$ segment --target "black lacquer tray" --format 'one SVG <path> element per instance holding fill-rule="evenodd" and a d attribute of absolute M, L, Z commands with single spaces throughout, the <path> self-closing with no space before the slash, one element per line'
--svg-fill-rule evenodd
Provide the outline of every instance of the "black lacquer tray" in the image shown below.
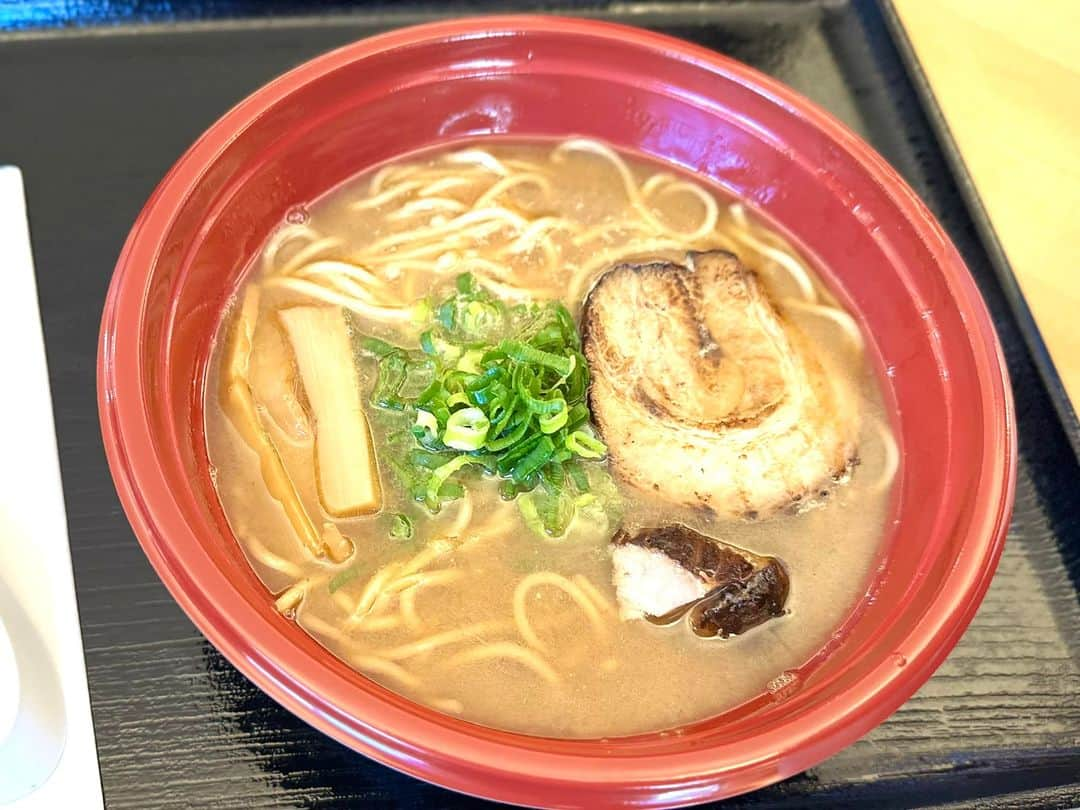
<path fill-rule="evenodd" d="M 0 78 L 0 161 L 19 165 L 25 174 L 74 563 L 104 792 L 108 808 L 478 807 L 484 804 L 408 778 L 356 755 L 295 719 L 246 681 L 196 631 L 151 570 L 119 507 L 100 443 L 94 386 L 97 331 L 107 283 L 126 233 L 154 185 L 194 138 L 232 104 L 269 79 L 320 52 L 382 30 L 443 15 L 506 9 L 560 11 L 628 22 L 693 40 L 764 70 L 824 106 L 861 134 L 898 169 L 943 223 L 979 282 L 1005 347 L 1016 398 L 1021 454 L 1015 518 L 998 574 L 972 626 L 938 673 L 893 717 L 855 745 L 801 776 L 724 804 L 731 807 L 1067 807 L 1080 805 L 1080 474 L 1073 447 L 1080 444 L 1071 412 L 1012 279 L 988 235 L 992 234 L 932 104 L 887 7 L 837 0 L 779 2 L 614 4 L 466 3 L 421 6 L 209 0 L 199 3 L 0 2 Z"/>

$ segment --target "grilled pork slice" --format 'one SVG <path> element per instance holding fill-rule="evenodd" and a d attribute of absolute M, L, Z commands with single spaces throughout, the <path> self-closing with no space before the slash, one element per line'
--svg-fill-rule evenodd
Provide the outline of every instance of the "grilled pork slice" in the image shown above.
<path fill-rule="evenodd" d="M 783 613 L 789 589 L 789 581 L 783 565 L 776 558 L 760 556 L 701 534 L 682 524 L 640 530 L 633 535 L 621 530 L 613 539 L 613 574 L 621 615 L 623 619 L 645 618 L 657 624 L 670 624 L 686 616 L 696 635 L 708 637 L 736 635 Z"/>
<path fill-rule="evenodd" d="M 618 266 L 601 276 L 587 298 L 584 314 L 584 348 L 592 375 L 589 402 L 616 471 L 630 484 L 676 503 L 703 507 L 720 516 L 756 518 L 819 493 L 832 480 L 841 480 L 855 457 L 859 418 L 857 399 L 844 378 L 827 373 L 807 338 L 780 316 L 753 275 L 731 253 L 688 253 L 685 265 L 662 263 Z"/>

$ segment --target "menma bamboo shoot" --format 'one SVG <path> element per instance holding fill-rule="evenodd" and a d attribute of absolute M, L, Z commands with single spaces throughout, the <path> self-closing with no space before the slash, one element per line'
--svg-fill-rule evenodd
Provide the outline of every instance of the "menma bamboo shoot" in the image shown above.
<path fill-rule="evenodd" d="M 279 453 L 261 422 L 247 375 L 253 335 L 259 306 L 259 287 L 250 286 L 235 319 L 226 343 L 221 382 L 221 398 L 223 409 L 244 441 L 258 454 L 261 474 L 269 492 L 281 505 L 292 527 L 307 550 L 316 557 L 325 556 L 327 549 L 323 538 L 315 527 L 303 506 L 294 484 L 285 468 Z"/>
<path fill-rule="evenodd" d="M 327 306 L 297 306 L 282 310 L 279 315 L 289 338 L 315 423 L 315 461 L 320 501 L 327 513 L 335 517 L 347 517 L 375 513 L 381 507 L 382 493 L 370 429 L 364 410 L 359 379 L 347 324 L 342 308 Z"/>

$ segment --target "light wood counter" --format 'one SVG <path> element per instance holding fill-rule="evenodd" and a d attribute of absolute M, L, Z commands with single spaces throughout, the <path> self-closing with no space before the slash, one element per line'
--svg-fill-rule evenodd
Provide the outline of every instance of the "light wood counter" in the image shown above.
<path fill-rule="evenodd" d="M 1064 383 L 1074 407 L 1080 409 L 1080 40 L 1080 0 L 892 0 L 918 58 Z"/>

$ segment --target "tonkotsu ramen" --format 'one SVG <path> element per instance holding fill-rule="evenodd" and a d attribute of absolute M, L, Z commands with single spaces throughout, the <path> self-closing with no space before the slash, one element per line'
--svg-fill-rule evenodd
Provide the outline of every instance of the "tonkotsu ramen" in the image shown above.
<path fill-rule="evenodd" d="M 861 331 L 796 250 L 779 233 L 688 175 L 586 139 L 510 142 L 497 139 L 420 154 L 365 172 L 287 217 L 268 241 L 220 328 L 206 386 L 206 435 L 217 491 L 231 527 L 280 611 L 362 674 L 418 702 L 477 723 L 546 737 L 607 737 L 671 728 L 723 712 L 765 691 L 769 683 L 816 654 L 863 597 L 879 547 L 898 457 Z"/>

